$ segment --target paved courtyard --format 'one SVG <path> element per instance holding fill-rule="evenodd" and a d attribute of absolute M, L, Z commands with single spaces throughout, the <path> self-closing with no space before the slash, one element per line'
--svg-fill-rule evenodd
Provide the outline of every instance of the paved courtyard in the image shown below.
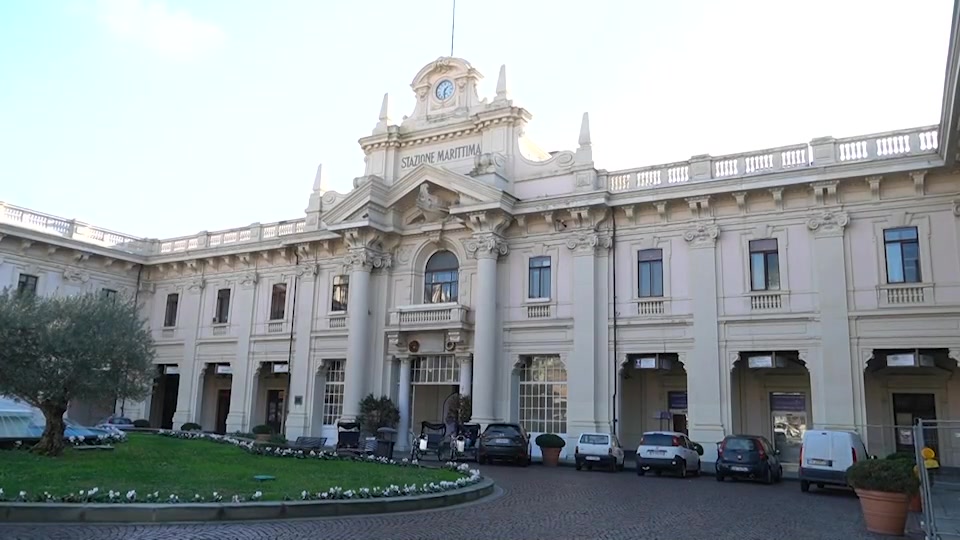
<path fill-rule="evenodd" d="M 485 466 L 480 468 L 503 488 L 489 499 L 450 509 L 379 516 L 267 522 L 155 525 L 0 525 L 1 539 L 95 539 L 99 540 L 178 539 L 380 539 L 441 540 L 514 539 L 604 539 L 767 540 L 771 538 L 856 540 L 880 538 L 865 532 L 856 497 L 843 492 L 801 494 L 798 483 L 789 481 L 773 486 L 715 481 L 713 477 L 682 479 L 663 477 L 637 477 L 633 470 L 619 473 L 575 471 L 571 468 Z"/>

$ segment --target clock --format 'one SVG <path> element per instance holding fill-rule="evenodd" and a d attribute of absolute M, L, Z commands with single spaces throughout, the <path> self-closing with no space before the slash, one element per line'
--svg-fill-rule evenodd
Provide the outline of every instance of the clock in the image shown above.
<path fill-rule="evenodd" d="M 453 95 L 454 91 L 454 87 L 453 83 L 448 78 L 439 82 L 436 86 L 435 91 L 435 95 L 439 100 L 444 101 L 448 99 Z"/>

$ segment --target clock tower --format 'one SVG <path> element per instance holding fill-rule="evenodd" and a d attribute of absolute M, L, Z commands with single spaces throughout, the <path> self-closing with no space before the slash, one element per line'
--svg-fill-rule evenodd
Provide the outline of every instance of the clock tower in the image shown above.
<path fill-rule="evenodd" d="M 415 109 L 409 117 L 405 117 L 400 126 L 402 131 L 411 131 L 429 127 L 439 122 L 466 118 L 483 106 L 483 102 L 478 96 L 477 83 L 483 76 L 465 60 L 454 57 L 442 57 L 421 68 L 411 83 L 417 100 Z"/>

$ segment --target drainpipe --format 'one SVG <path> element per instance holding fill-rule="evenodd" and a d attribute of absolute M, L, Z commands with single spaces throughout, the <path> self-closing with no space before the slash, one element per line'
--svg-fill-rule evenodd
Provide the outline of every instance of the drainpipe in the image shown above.
<path fill-rule="evenodd" d="M 295 254 L 295 266 L 293 288 L 292 290 L 293 298 L 291 309 L 288 355 L 288 368 L 287 372 L 288 376 L 288 380 L 284 398 L 284 408 L 281 420 L 281 432 L 285 432 L 286 423 L 290 408 L 291 392 L 293 368 L 292 364 L 294 353 L 294 343 L 297 293 L 299 278 L 296 270 L 299 266 L 300 259 L 298 250 Z"/>
<path fill-rule="evenodd" d="M 614 358 L 613 367 L 613 384 L 612 405 L 613 409 L 612 418 L 612 433 L 618 435 L 618 428 L 617 407 L 619 375 L 618 352 L 618 320 L 617 297 L 617 263 L 616 224 L 616 210 L 614 206 L 612 214 L 612 236 L 611 240 L 612 258 L 612 276 L 613 282 L 612 286 L 613 304 L 613 354 Z"/>

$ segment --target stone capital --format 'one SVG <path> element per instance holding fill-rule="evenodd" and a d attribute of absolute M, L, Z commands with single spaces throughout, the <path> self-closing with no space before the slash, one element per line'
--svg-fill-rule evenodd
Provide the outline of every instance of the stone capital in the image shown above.
<path fill-rule="evenodd" d="M 373 249 L 364 247 L 358 248 L 351 248 L 344 259 L 344 264 L 350 272 L 359 271 L 370 272 L 374 269 L 385 268 L 389 268 L 392 264 L 392 256 Z"/>
<path fill-rule="evenodd" d="M 683 233 L 684 240 L 689 243 L 691 247 L 697 248 L 704 247 L 713 247 L 720 233 L 720 228 L 716 224 L 710 223 L 698 223 Z"/>
<path fill-rule="evenodd" d="M 206 285 L 204 278 L 200 277 L 199 277 L 188 280 L 187 287 L 188 292 L 196 294 L 200 293 Z"/>
<path fill-rule="evenodd" d="M 587 255 L 609 249 L 612 245 L 612 241 L 609 235 L 593 231 L 577 231 L 567 238 L 565 244 L 576 255 Z"/>
<path fill-rule="evenodd" d="M 495 259 L 508 254 L 509 250 L 507 242 L 497 234 L 493 233 L 479 233 L 466 241 L 465 246 L 467 252 L 478 259 Z"/>
<path fill-rule="evenodd" d="M 311 264 L 302 264 L 296 268 L 295 272 L 297 276 L 302 278 L 305 277 L 311 280 L 315 279 L 319 273 L 319 265 L 310 263 Z"/>
<path fill-rule="evenodd" d="M 819 212 L 809 217 L 806 223 L 809 230 L 821 236 L 839 236 L 843 234 L 845 226 L 849 223 L 849 217 L 847 213 L 842 211 L 828 211 Z"/>

